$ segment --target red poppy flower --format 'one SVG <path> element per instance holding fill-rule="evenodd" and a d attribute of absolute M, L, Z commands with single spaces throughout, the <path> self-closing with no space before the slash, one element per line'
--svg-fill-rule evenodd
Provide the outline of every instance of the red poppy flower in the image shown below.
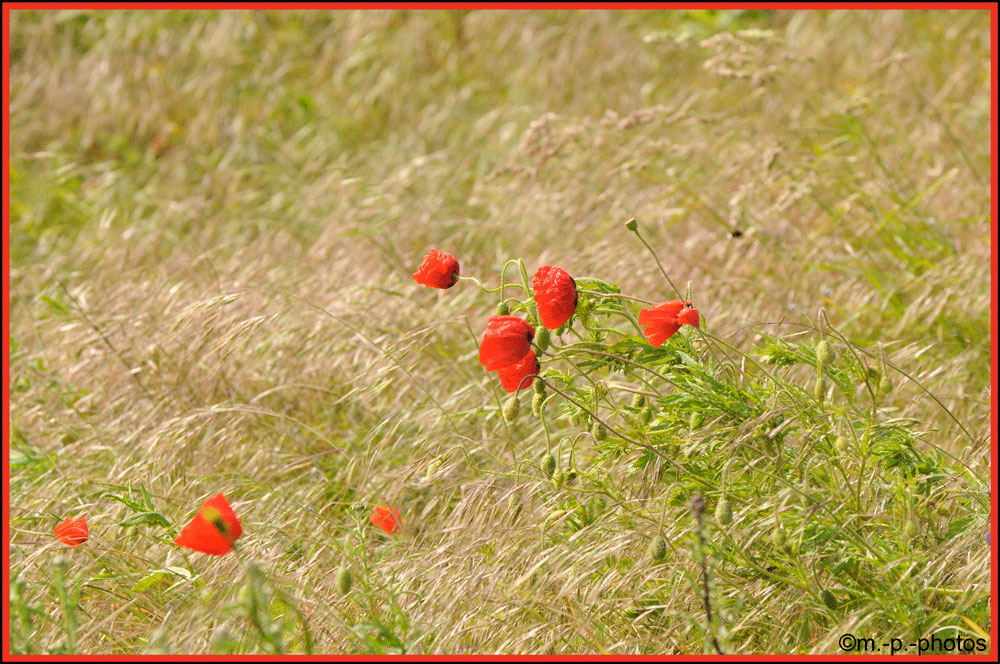
<path fill-rule="evenodd" d="M 558 329 L 575 313 L 578 299 L 575 281 L 566 271 L 554 266 L 542 266 L 536 272 L 532 281 L 534 296 L 541 322 L 544 327 L 551 330 Z"/>
<path fill-rule="evenodd" d="M 460 272 L 460 266 L 458 260 L 450 254 L 432 248 L 425 257 L 413 277 L 415 281 L 425 286 L 442 289 L 449 289 L 457 283 Z"/>
<path fill-rule="evenodd" d="M 387 534 L 391 534 L 401 527 L 401 517 L 398 511 L 393 507 L 386 505 L 375 508 L 377 509 L 370 515 L 370 519 L 373 524 L 381 528 Z"/>
<path fill-rule="evenodd" d="M 184 527 L 174 542 L 179 546 L 211 555 L 224 555 L 233 549 L 233 542 L 242 535 L 242 524 L 221 492 L 206 501 L 190 523 Z"/>
<path fill-rule="evenodd" d="M 488 321 L 487 328 L 480 346 L 479 359 L 481 364 L 489 371 L 497 370 L 514 364 L 523 359 L 530 349 L 530 344 L 534 336 L 534 331 L 529 324 L 522 319 L 513 316 L 491 316 Z"/>
<path fill-rule="evenodd" d="M 498 370 L 498 376 L 504 389 L 510 393 L 529 387 L 540 370 L 540 364 L 534 352 L 530 351 L 518 362 L 512 365 L 502 368 Z M 533 376 L 529 379 L 524 379 L 528 376 Z"/>
<path fill-rule="evenodd" d="M 651 308 L 641 309 L 638 321 L 641 326 L 646 327 L 644 333 L 646 338 L 654 348 L 658 348 L 669 338 L 676 333 L 682 324 L 688 324 L 699 328 L 700 324 L 698 311 L 691 307 L 691 303 L 678 300 L 674 300 L 656 304 Z"/>
<path fill-rule="evenodd" d="M 54 535 L 65 545 L 71 547 L 77 546 L 87 541 L 89 536 L 89 530 L 85 515 L 75 518 L 71 517 L 64 520 L 54 527 Z"/>

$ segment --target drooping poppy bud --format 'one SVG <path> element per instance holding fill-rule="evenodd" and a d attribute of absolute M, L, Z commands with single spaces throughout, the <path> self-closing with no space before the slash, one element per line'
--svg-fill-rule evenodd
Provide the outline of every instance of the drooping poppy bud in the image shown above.
<path fill-rule="evenodd" d="M 715 513 L 716 521 L 722 525 L 727 525 L 731 523 L 733 518 L 733 514 L 729 499 L 723 498 L 718 502 Z"/>
<path fill-rule="evenodd" d="M 529 387 L 540 370 L 540 365 L 533 351 L 529 351 L 518 363 L 498 369 L 497 374 L 504 389 L 510 393 Z"/>
<path fill-rule="evenodd" d="M 656 304 L 652 308 L 641 309 L 638 321 L 640 326 L 645 327 L 644 335 L 654 348 L 658 348 L 669 338 L 678 331 L 681 325 L 688 324 L 698 327 L 700 323 L 698 311 L 691 307 L 690 302 L 684 302 L 680 300 L 674 300 Z"/>
<path fill-rule="evenodd" d="M 569 274 L 560 268 L 552 266 L 541 266 L 536 272 L 532 281 L 535 301 L 541 323 L 546 329 L 553 330 L 560 328 L 575 313 L 578 302 L 578 296 L 575 282 Z"/>
<path fill-rule="evenodd" d="M 486 331 L 480 345 L 479 358 L 481 364 L 489 371 L 495 371 L 514 364 L 522 360 L 530 352 L 530 344 L 534 334 L 533 330 L 524 320 L 514 316 L 491 316 L 488 322 Z"/>
<path fill-rule="evenodd" d="M 543 473 L 547 478 L 551 478 L 555 472 L 557 463 L 555 457 L 550 453 L 546 453 L 542 458 L 540 466 Z"/>
<path fill-rule="evenodd" d="M 375 525 L 379 527 L 387 534 L 392 534 L 402 526 L 401 517 L 399 512 L 393 507 L 387 505 L 383 505 L 376 508 L 374 512 L 370 515 L 370 521 Z"/>
<path fill-rule="evenodd" d="M 541 418 L 542 414 L 543 406 L 545 400 L 545 396 L 541 394 L 535 394 L 532 400 L 532 411 L 533 415 L 537 418 Z"/>
<path fill-rule="evenodd" d="M 57 539 L 66 546 L 75 547 L 87 541 L 89 536 L 89 528 L 86 519 L 86 514 L 75 518 L 71 517 L 64 520 L 54 527 L 54 533 Z"/>
<path fill-rule="evenodd" d="M 353 579 L 350 570 L 346 567 L 341 567 L 338 572 L 336 578 L 337 587 L 339 592 L 344 595 L 348 594 L 352 586 Z"/>
<path fill-rule="evenodd" d="M 433 288 L 446 289 L 450 288 L 457 283 L 460 272 L 460 266 L 458 260 L 450 254 L 432 248 L 425 257 L 418 269 L 413 275 L 414 280 L 422 285 Z"/>
<path fill-rule="evenodd" d="M 179 546 L 210 555 L 224 555 L 232 550 L 234 541 L 242 535 L 242 526 L 237 516 L 221 492 L 205 502 L 197 514 L 182 530 L 174 542 Z"/>
<path fill-rule="evenodd" d="M 650 556 L 654 562 L 659 562 L 665 559 L 667 551 L 666 541 L 663 537 L 658 535 L 651 540 L 649 546 L 649 552 Z"/>
<path fill-rule="evenodd" d="M 509 423 L 515 421 L 519 413 L 520 407 L 520 403 L 516 394 L 515 396 L 511 397 L 504 407 L 502 411 L 504 419 Z"/>

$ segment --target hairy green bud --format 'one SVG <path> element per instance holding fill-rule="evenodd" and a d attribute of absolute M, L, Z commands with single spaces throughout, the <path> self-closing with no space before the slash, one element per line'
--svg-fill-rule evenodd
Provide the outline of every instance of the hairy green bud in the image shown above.
<path fill-rule="evenodd" d="M 535 393 L 544 396 L 546 395 L 546 387 L 544 381 L 541 380 L 541 376 L 537 377 L 539 378 L 532 382 L 532 386 Z"/>
<path fill-rule="evenodd" d="M 882 375 L 879 381 L 878 386 L 878 393 L 881 395 L 886 395 L 891 391 L 893 386 L 892 382 L 887 375 Z"/>
<path fill-rule="evenodd" d="M 824 604 L 831 610 L 837 610 L 839 607 L 839 602 L 833 592 L 825 588 L 821 591 L 820 596 Z"/>
<path fill-rule="evenodd" d="M 496 315 L 510 315 L 510 308 L 505 301 L 498 304 L 496 311 Z"/>
<path fill-rule="evenodd" d="M 353 580 L 350 570 L 346 567 L 341 567 L 338 572 L 336 578 L 336 582 L 338 590 L 341 594 L 345 595 L 349 593 L 352 586 Z"/>
<path fill-rule="evenodd" d="M 542 414 L 543 405 L 546 397 L 542 394 L 534 394 L 532 401 L 532 406 L 531 406 L 533 415 L 537 418 L 541 418 Z"/>
<path fill-rule="evenodd" d="M 779 527 L 774 530 L 772 534 L 772 542 L 776 548 L 781 549 L 785 549 L 788 543 L 786 534 L 784 530 Z"/>
<path fill-rule="evenodd" d="M 919 527 L 916 521 L 911 519 L 906 522 L 904 529 L 904 533 L 907 538 L 911 539 L 916 538 L 919 534 Z"/>
<path fill-rule="evenodd" d="M 848 449 L 848 445 L 846 439 L 842 436 L 838 435 L 835 439 L 833 444 L 835 449 L 838 454 L 842 454 L 846 453 Z"/>
<path fill-rule="evenodd" d="M 827 390 L 827 385 L 825 380 L 822 376 L 817 378 L 814 388 L 814 397 L 821 405 L 824 401 Z"/>
<path fill-rule="evenodd" d="M 694 429 L 699 428 L 704 419 L 702 413 L 695 411 L 689 415 L 689 428 Z"/>
<path fill-rule="evenodd" d="M 833 361 L 834 357 L 833 352 L 826 340 L 821 340 L 816 347 L 816 353 L 817 373 L 822 374 L 826 366 L 827 366 Z"/>
<path fill-rule="evenodd" d="M 653 418 L 653 409 L 648 405 L 640 411 L 640 420 L 643 424 L 648 425 Z"/>
<path fill-rule="evenodd" d="M 595 422 L 593 426 L 591 431 L 592 435 L 596 441 L 604 441 L 607 437 L 607 430 L 605 426 L 598 422 Z"/>
<path fill-rule="evenodd" d="M 553 472 L 551 478 L 554 486 L 557 490 L 562 488 L 565 482 L 566 475 L 565 475 L 564 471 L 558 469 Z"/>
<path fill-rule="evenodd" d="M 503 409 L 503 417 L 507 422 L 511 422 L 515 421 L 519 413 L 520 405 L 518 397 L 515 393 L 505 405 Z"/>
<path fill-rule="evenodd" d="M 568 470 L 565 475 L 565 483 L 568 485 L 574 482 L 577 477 L 577 473 L 572 470 Z"/>
<path fill-rule="evenodd" d="M 666 540 L 661 536 L 657 535 L 650 542 L 648 547 L 650 556 L 654 562 L 659 562 L 665 559 L 667 551 Z"/>
<path fill-rule="evenodd" d="M 715 512 L 715 517 L 717 522 L 722 525 L 727 525 L 731 523 L 733 518 L 733 514 L 729 499 L 723 498 L 718 503 Z"/>
<path fill-rule="evenodd" d="M 645 395 L 641 394 L 635 394 L 632 401 L 632 407 L 637 409 L 641 409 L 646 406 L 647 401 Z"/>
<path fill-rule="evenodd" d="M 541 353 L 548 349 L 550 342 L 550 331 L 544 327 L 540 327 L 536 329 L 534 341 Z"/>
<path fill-rule="evenodd" d="M 556 470 L 556 458 L 550 453 L 546 453 L 542 458 L 540 466 L 543 473 L 547 478 L 551 478 Z"/>

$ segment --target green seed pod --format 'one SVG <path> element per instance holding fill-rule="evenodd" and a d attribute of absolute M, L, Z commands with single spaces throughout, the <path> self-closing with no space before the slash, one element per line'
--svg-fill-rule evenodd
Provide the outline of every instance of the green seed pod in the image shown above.
<path fill-rule="evenodd" d="M 825 588 L 821 591 L 820 595 L 823 602 L 830 610 L 837 610 L 839 607 L 839 602 L 833 592 Z"/>
<path fill-rule="evenodd" d="M 781 549 L 785 549 L 787 545 L 787 536 L 784 530 L 779 527 L 775 529 L 772 535 L 772 542 L 776 548 Z"/>
<path fill-rule="evenodd" d="M 645 407 L 647 402 L 645 395 L 641 394 L 636 394 L 633 398 L 632 403 L 632 407 L 636 409 L 641 409 Z"/>
<path fill-rule="evenodd" d="M 834 448 L 838 454 L 845 454 L 848 450 L 848 445 L 846 439 L 842 436 L 838 435 L 834 441 Z"/>
<path fill-rule="evenodd" d="M 637 219 L 631 218 L 625 222 L 625 226 L 628 231 L 635 232 L 637 231 L 638 225 Z"/>
<path fill-rule="evenodd" d="M 591 431 L 592 435 L 596 441 L 604 441 L 607 437 L 607 431 L 605 427 L 600 422 L 595 422 L 593 426 Z"/>
<path fill-rule="evenodd" d="M 510 315 L 510 308 L 505 301 L 498 304 L 496 311 L 496 315 Z"/>
<path fill-rule="evenodd" d="M 533 415 L 537 418 L 541 418 L 542 414 L 543 405 L 545 400 L 545 396 L 541 394 L 534 394 L 532 401 L 532 406 L 531 406 Z"/>
<path fill-rule="evenodd" d="M 916 521 L 911 519 L 906 522 L 904 529 L 904 533 L 907 538 L 911 539 L 916 538 L 919 534 L 919 529 L 918 525 Z"/>
<path fill-rule="evenodd" d="M 825 367 L 830 365 L 834 358 L 833 353 L 826 340 L 821 340 L 816 347 L 816 351 L 817 373 L 822 374 Z"/>
<path fill-rule="evenodd" d="M 648 425 L 653 418 L 653 409 L 649 406 L 645 406 L 640 412 L 640 421 L 644 424 Z"/>
<path fill-rule="evenodd" d="M 551 478 L 556 470 L 556 458 L 550 453 L 546 453 L 542 458 L 540 466 L 543 473 L 547 478 Z"/>
<path fill-rule="evenodd" d="M 346 567 L 341 567 L 337 573 L 336 580 L 337 587 L 340 593 L 344 595 L 348 594 L 352 586 L 353 579 L 350 570 Z"/>
<path fill-rule="evenodd" d="M 658 535 L 651 540 L 649 544 L 649 554 L 654 562 L 659 562 L 665 559 L 667 551 L 666 541 L 663 537 Z"/>
<path fill-rule="evenodd" d="M 515 393 L 503 408 L 503 417 L 507 422 L 511 422 L 515 421 L 519 413 L 519 408 L 520 408 L 518 396 Z"/>
<path fill-rule="evenodd" d="M 536 329 L 534 340 L 535 343 L 538 347 L 540 352 L 544 352 L 548 349 L 550 341 L 550 331 L 544 327 L 540 327 Z"/>
<path fill-rule="evenodd" d="M 821 405 L 824 401 L 827 390 L 827 385 L 824 377 L 818 377 L 815 383 L 814 390 L 814 397 Z"/>
<path fill-rule="evenodd" d="M 566 477 L 564 471 L 556 469 L 553 473 L 551 477 L 554 486 L 557 490 L 562 488 L 565 482 Z"/>
<path fill-rule="evenodd" d="M 887 375 L 882 375 L 879 381 L 878 386 L 878 393 L 881 395 L 886 395 L 891 391 L 893 386 L 891 381 Z"/>
<path fill-rule="evenodd" d="M 731 523 L 733 518 L 733 512 L 729 501 L 725 497 L 718 502 L 715 512 L 715 517 L 717 522 L 722 525 L 727 525 Z"/>

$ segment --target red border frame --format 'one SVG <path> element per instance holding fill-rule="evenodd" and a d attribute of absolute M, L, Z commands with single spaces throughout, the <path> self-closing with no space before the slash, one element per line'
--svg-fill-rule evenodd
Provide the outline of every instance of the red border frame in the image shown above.
<path fill-rule="evenodd" d="M 159 10 L 182 9 L 460 9 L 779 9 L 896 9 L 989 10 L 991 15 L 991 261 L 991 324 L 991 397 L 992 411 L 991 470 L 991 654 L 961 656 L 966 661 L 993 661 L 997 653 L 996 636 L 997 623 L 998 499 L 995 483 L 998 467 L 997 429 L 998 425 L 997 393 L 998 363 L 997 328 L 998 322 L 997 211 L 997 4 L 978 2 L 956 3 L 872 2 L 844 3 L 737 3 L 733 2 L 653 3 L 580 2 L 576 3 L 472 2 L 362 2 L 358 3 L 180 2 L 167 3 L 81 2 L 10 2 L 3 5 L 3 63 L 5 75 L 3 128 L 4 132 L 3 210 L 4 222 L 2 230 L 3 263 L 6 276 L 3 292 L 3 383 L 5 406 L 3 417 L 3 483 L 6 497 L 10 491 L 10 306 L 9 278 L 10 270 L 10 11 L 30 9 L 152 9 Z M 415 661 L 535 661 L 558 660 L 595 661 L 664 661 L 739 660 L 780 661 L 837 659 L 847 661 L 951 661 L 957 656 L 887 655 L 664 655 L 640 656 L 598 655 L 525 656 L 469 655 L 439 655 L 366 656 L 344 655 L 241 655 L 237 656 L 201 655 L 71 655 L 67 656 L 15 655 L 10 654 L 10 613 L 8 609 L 3 624 L 3 658 L 16 661 L 40 661 L 54 659 L 69 661 L 109 660 L 114 661 L 269 661 L 294 659 L 368 661 L 403 659 Z M 4 595 L 9 598 L 10 582 L 10 503 L 7 499 L 3 528 L 5 569 L 3 581 Z"/>

